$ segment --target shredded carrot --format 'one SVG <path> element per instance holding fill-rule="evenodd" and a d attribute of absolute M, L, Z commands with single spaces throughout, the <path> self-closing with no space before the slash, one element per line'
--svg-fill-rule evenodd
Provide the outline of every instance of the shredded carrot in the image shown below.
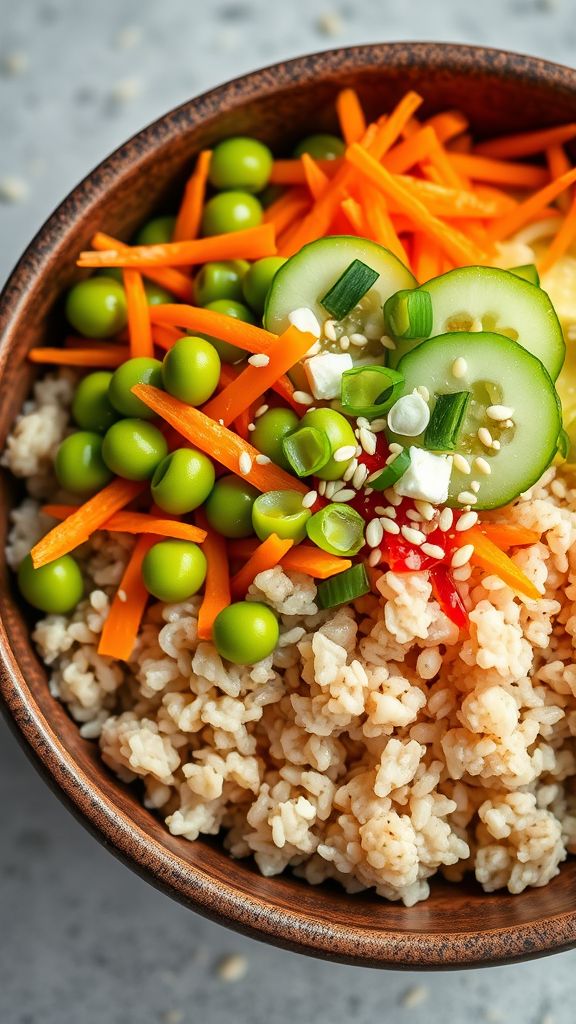
<path fill-rule="evenodd" d="M 153 324 L 169 325 L 214 336 L 219 339 L 230 343 L 250 353 L 268 353 L 277 341 L 277 335 L 256 326 L 213 310 L 181 304 L 161 304 L 150 309 L 150 318 Z"/>
<path fill-rule="evenodd" d="M 448 110 L 432 116 L 426 120 L 425 127 L 431 127 L 434 131 L 439 141 L 443 143 L 453 139 L 461 135 L 466 132 L 469 126 L 469 121 L 460 111 L 454 110 Z"/>
<path fill-rule="evenodd" d="M 537 543 L 541 535 L 540 531 L 535 531 L 519 525 L 494 522 L 481 523 L 481 530 L 489 539 L 499 547 L 503 549 L 516 546 L 525 546 Z"/>
<path fill-rule="evenodd" d="M 236 598 L 243 597 L 251 584 L 259 573 L 274 568 L 294 545 L 294 539 L 282 539 L 272 532 L 255 550 L 242 567 L 231 580 L 231 587 L 232 595 Z"/>
<path fill-rule="evenodd" d="M 419 198 L 408 191 L 401 179 L 395 178 L 358 144 L 353 144 L 347 151 L 347 160 L 389 197 L 393 199 L 397 206 L 412 219 L 414 225 L 436 240 L 444 252 L 458 265 L 475 264 L 484 262 L 484 254 L 462 234 L 433 216 Z"/>
<path fill-rule="evenodd" d="M 272 390 L 276 393 L 289 405 L 298 413 L 302 415 L 306 407 L 304 406 L 295 399 L 295 390 L 294 386 L 290 380 L 286 375 L 282 375 L 276 380 L 272 386 Z"/>
<path fill-rule="evenodd" d="M 305 484 L 271 462 L 263 465 L 256 461 L 260 453 L 250 444 L 225 427 L 211 419 L 198 409 L 187 405 L 162 391 L 149 385 L 137 384 L 131 391 L 188 440 L 232 472 L 241 476 L 261 491 L 291 489 L 305 495 L 308 489 Z M 244 458 L 245 467 L 239 464 L 244 454 Z"/>
<path fill-rule="evenodd" d="M 275 235 L 273 226 L 269 224 L 262 224 L 255 227 L 199 239 L 146 246 L 136 246 L 124 248 L 117 247 L 106 251 L 93 251 L 81 252 L 76 265 L 87 268 L 124 267 L 136 268 L 144 272 L 150 267 L 166 267 L 185 266 L 217 260 L 246 259 L 255 260 L 276 254 Z"/>
<path fill-rule="evenodd" d="M 267 364 L 262 366 L 248 365 L 244 371 L 219 394 L 211 399 L 203 408 L 204 413 L 227 426 L 253 402 L 260 398 L 273 383 L 302 359 L 316 340 L 312 334 L 302 332 L 292 325 L 279 338 L 267 356 L 263 357 L 268 359 Z"/>
<path fill-rule="evenodd" d="M 132 653 L 149 596 L 142 578 L 142 564 L 147 553 L 155 542 L 155 537 L 143 536 L 137 540 L 112 603 L 102 631 L 98 648 L 99 655 L 127 661 Z"/>
<path fill-rule="evenodd" d="M 478 527 L 473 527 L 472 529 L 455 534 L 454 542 L 459 547 L 469 544 L 473 544 L 474 550 L 470 560 L 472 564 L 479 567 L 488 572 L 496 575 L 513 589 L 531 599 L 536 600 L 542 596 L 535 586 L 507 555 Z"/>
<path fill-rule="evenodd" d="M 229 605 L 231 600 L 230 579 L 226 539 L 211 528 L 202 510 L 195 511 L 195 519 L 197 526 L 207 535 L 202 549 L 206 558 L 207 570 L 202 601 L 198 615 L 198 637 L 202 640 L 211 640 L 213 625 L 218 613 Z"/>
<path fill-rule="evenodd" d="M 130 354 L 132 358 L 139 357 L 152 357 L 154 353 L 148 303 L 141 274 L 137 270 L 129 269 L 124 269 L 122 274 L 127 306 L 130 343 Z"/>
<path fill-rule="evenodd" d="M 86 348 L 61 348 L 43 347 L 31 349 L 28 354 L 28 359 L 34 363 L 75 366 L 89 368 L 116 368 L 126 361 L 130 356 L 129 349 L 125 346 L 110 344 L 101 344 Z"/>
<path fill-rule="evenodd" d="M 352 564 L 351 560 L 332 555 L 308 544 L 302 543 L 295 546 L 282 557 L 281 562 L 282 567 L 290 571 L 303 573 L 318 579 L 325 579 L 335 575 L 349 568 Z M 249 559 L 257 549 L 259 542 L 251 537 L 243 540 L 229 542 L 229 550 L 230 556 L 240 559 Z"/>
<path fill-rule="evenodd" d="M 157 324 L 152 326 L 152 336 L 154 344 L 167 351 L 181 338 L 186 336 L 184 332 L 175 327 L 168 325 Z"/>
<path fill-rule="evenodd" d="M 352 197 L 348 197 L 341 202 L 340 207 L 354 231 L 360 236 L 365 236 L 370 237 L 370 230 L 367 224 L 364 210 L 361 204 L 357 200 Z"/>
<path fill-rule="evenodd" d="M 143 270 L 144 275 L 150 280 L 164 288 L 182 301 L 187 302 L 193 301 L 193 291 L 191 279 L 180 271 L 169 268 L 151 268 Z M 130 250 L 130 246 L 102 232 L 97 232 L 91 240 L 93 249 L 99 251 L 115 250 L 119 251 Z"/>
<path fill-rule="evenodd" d="M 269 180 L 270 184 L 283 185 L 306 185 L 306 175 L 301 156 L 297 158 L 283 159 L 274 161 Z M 335 159 L 321 159 L 315 160 L 319 170 L 328 178 L 332 178 L 342 166 L 342 158 Z"/>
<path fill-rule="evenodd" d="M 306 184 L 314 200 L 318 199 L 324 191 L 329 181 L 328 177 L 319 165 L 319 162 L 315 161 L 309 154 L 305 153 L 301 156 L 301 161 L 304 171 Z"/>
<path fill-rule="evenodd" d="M 132 534 L 153 534 L 170 538 L 186 540 L 197 543 L 202 543 L 205 538 L 205 531 L 176 519 L 171 519 L 140 512 L 121 511 L 115 513 L 98 528 L 110 532 L 124 532 Z M 77 511 L 79 506 L 57 505 L 44 505 L 41 512 L 58 520 L 64 520 Z"/>
<path fill-rule="evenodd" d="M 572 200 L 572 204 L 558 231 L 547 248 L 542 258 L 538 263 L 539 271 L 543 274 L 567 251 L 576 239 L 576 194 Z"/>
<path fill-rule="evenodd" d="M 395 143 L 399 137 L 404 127 L 423 101 L 422 97 L 415 92 L 409 91 L 402 98 L 390 114 L 378 122 L 378 127 L 374 137 L 367 146 L 371 156 L 379 162 Z M 362 143 L 366 146 L 365 139 Z M 353 146 L 359 143 L 352 143 Z"/>
<path fill-rule="evenodd" d="M 508 214 L 493 223 L 488 230 L 491 237 L 495 240 L 506 238 L 520 229 L 538 214 L 552 201 L 576 181 L 576 167 L 532 195 Z"/>
<path fill-rule="evenodd" d="M 249 428 L 252 421 L 254 409 L 254 405 L 252 402 L 248 407 L 239 414 L 234 420 L 234 428 L 237 434 L 246 441 L 249 441 L 250 430 Z"/>
<path fill-rule="evenodd" d="M 173 240 L 177 242 L 185 240 L 191 240 L 197 238 L 199 233 L 206 191 L 211 158 L 211 151 L 203 149 L 198 156 L 195 168 L 186 185 L 182 201 L 178 213 L 174 233 Z"/>
<path fill-rule="evenodd" d="M 552 145 L 564 143 L 576 138 L 576 122 L 547 129 L 504 136 L 477 144 L 475 148 L 475 153 L 500 159 L 513 159 L 542 153 Z"/>
<path fill-rule="evenodd" d="M 431 127 L 423 127 L 414 134 L 400 142 L 384 156 L 382 163 L 391 173 L 402 174 L 412 168 L 431 155 L 437 138 L 434 131 Z"/>
<path fill-rule="evenodd" d="M 388 212 L 384 197 L 372 186 L 366 183 L 361 204 L 365 223 L 370 226 L 370 236 L 377 242 L 387 248 L 403 262 L 408 265 L 408 258 L 404 247 L 399 238 Z"/>
<path fill-rule="evenodd" d="M 475 181 L 483 181 L 496 184 L 522 188 L 542 188 L 550 179 L 550 174 L 545 168 L 534 165 L 517 163 L 489 158 L 471 154 L 462 154 L 450 152 L 449 159 L 455 169 Z"/>
<path fill-rule="evenodd" d="M 366 130 L 366 119 L 356 90 L 348 88 L 341 91 L 336 98 L 336 110 L 339 121 L 341 133 L 347 145 L 362 140 Z"/>
<path fill-rule="evenodd" d="M 449 142 L 447 146 L 448 152 L 453 153 L 471 154 L 473 149 L 473 141 L 470 132 L 457 137 Z"/>
<path fill-rule="evenodd" d="M 432 241 L 422 232 L 414 233 L 412 259 L 412 269 L 419 283 L 423 284 L 442 273 L 442 253 L 438 244 Z"/>
<path fill-rule="evenodd" d="M 298 187 L 289 189 L 265 210 L 263 218 L 264 222 L 273 224 L 278 236 L 311 209 L 309 193 L 303 188 Z"/>
<path fill-rule="evenodd" d="M 456 189 L 442 184 L 408 175 L 392 175 L 393 179 L 412 195 L 420 200 L 434 216 L 451 219 L 492 219 L 504 216 L 519 206 L 514 199 L 493 186 L 477 185 L 473 192 L 464 188 Z M 391 213 L 401 209 L 391 196 L 389 202 Z"/>
<path fill-rule="evenodd" d="M 34 567 L 38 568 L 68 553 L 83 543 L 114 514 L 126 506 L 145 489 L 146 483 L 117 478 L 89 499 L 65 520 L 55 527 L 35 545 L 31 552 Z"/>
<path fill-rule="evenodd" d="M 551 181 L 560 177 L 571 169 L 572 165 L 564 148 L 561 144 L 554 144 L 547 148 L 546 153 L 546 159 Z M 557 198 L 557 206 L 566 214 L 570 207 L 571 199 L 569 193 L 564 193 Z"/>

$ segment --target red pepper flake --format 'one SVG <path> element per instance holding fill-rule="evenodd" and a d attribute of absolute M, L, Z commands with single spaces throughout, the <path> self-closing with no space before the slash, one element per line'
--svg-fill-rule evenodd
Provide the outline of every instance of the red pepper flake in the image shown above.
<path fill-rule="evenodd" d="M 430 571 L 430 579 L 434 596 L 438 602 L 442 610 L 453 623 L 461 630 L 466 630 L 469 626 L 469 617 L 462 598 L 459 592 L 453 577 L 448 567 L 442 564 L 438 564 Z"/>

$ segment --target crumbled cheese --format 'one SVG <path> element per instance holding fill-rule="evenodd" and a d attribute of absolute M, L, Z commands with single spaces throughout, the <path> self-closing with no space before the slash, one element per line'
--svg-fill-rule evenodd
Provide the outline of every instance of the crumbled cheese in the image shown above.
<path fill-rule="evenodd" d="M 342 374 L 353 367 L 352 357 L 347 353 L 321 353 L 305 360 L 304 367 L 310 388 L 315 399 L 322 400 L 330 400 L 340 397 L 342 380 Z"/>
<path fill-rule="evenodd" d="M 431 502 L 433 504 L 442 504 L 447 500 L 452 466 L 452 461 L 448 455 L 437 455 L 422 449 L 412 446 L 409 450 L 411 459 L 409 467 L 403 475 L 394 485 L 394 489 L 398 495 Z"/>
<path fill-rule="evenodd" d="M 294 310 L 288 314 L 289 323 L 302 332 L 312 334 L 316 339 L 320 338 L 321 332 L 321 327 L 313 311 L 308 307 L 301 307 Z"/>
<path fill-rule="evenodd" d="M 413 437 L 420 435 L 426 428 L 430 419 L 430 409 L 422 397 L 417 391 L 412 394 L 404 396 L 396 401 L 388 413 L 388 425 L 391 431 L 398 434 Z"/>

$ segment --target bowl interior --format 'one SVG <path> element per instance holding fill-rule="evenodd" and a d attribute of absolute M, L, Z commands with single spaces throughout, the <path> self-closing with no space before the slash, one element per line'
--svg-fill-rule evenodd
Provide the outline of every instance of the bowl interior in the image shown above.
<path fill-rule="evenodd" d="M 170 836 L 163 824 L 140 804 L 135 792 L 119 783 L 102 765 L 95 744 L 84 740 L 62 706 L 49 695 L 45 673 L 32 650 L 26 622 L 4 564 L 0 567 L 0 654 L 3 664 L 0 682 L 11 719 L 44 774 L 84 823 L 149 880 L 202 912 L 257 936 L 319 956 L 376 966 L 452 966 L 500 962 L 564 948 L 576 941 L 576 863 L 567 863 L 551 885 L 516 896 L 483 893 L 472 881 L 456 886 L 434 881 L 430 900 L 409 909 L 366 895 L 349 897 L 334 886 L 311 887 L 291 877 L 263 878 L 249 861 L 232 861 L 214 841 L 191 842 Z M 474 48 L 417 44 L 397 44 L 330 52 L 279 65 L 231 83 L 177 109 L 141 133 L 101 165 L 67 198 L 30 246 L 5 290 L 0 310 L 4 332 L 0 357 L 0 443 L 4 441 L 32 379 L 25 357 L 29 348 L 55 338 L 60 325 L 59 294 L 77 275 L 73 262 L 97 228 L 124 239 L 153 212 L 171 212 L 197 151 L 230 134 L 255 134 L 281 153 L 288 153 L 294 141 L 311 130 L 334 130 L 333 100 L 341 86 L 356 87 L 370 116 L 382 113 L 411 87 L 425 95 L 424 115 L 455 106 L 466 112 L 478 136 L 576 120 L 576 73 L 534 59 Z M 15 490 L 5 479 L 1 495 L 0 542 L 5 540 L 7 515 Z"/>

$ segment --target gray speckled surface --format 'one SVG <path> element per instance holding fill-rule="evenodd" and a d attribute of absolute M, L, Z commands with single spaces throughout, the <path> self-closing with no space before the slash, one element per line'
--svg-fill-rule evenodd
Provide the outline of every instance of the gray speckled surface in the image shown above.
<path fill-rule="evenodd" d="M 145 885 L 99 846 L 65 811 L 28 764 L 4 725 L 0 725 L 0 800 L 3 812 L 0 840 L 0 1023 L 14 1024 L 189 1024 L 193 1021 L 286 1024 L 293 1021 L 341 1024 L 348 1021 L 428 1024 L 501 1021 L 510 1024 L 572 1024 L 576 953 L 525 965 L 455 975 L 381 974 L 316 962 L 260 945 L 203 921 Z M 484 43 L 534 53 L 568 63 L 574 60 L 576 37 L 576 0 L 486 0 L 473 6 L 461 0 L 340 0 L 297 0 L 277 6 L 263 0 L 44 0 L 0 1 L 0 280 L 4 278 L 29 238 L 58 201 L 104 155 L 147 122 L 188 97 L 254 66 L 315 49 L 381 39 L 424 38 Z M 222 958 L 237 954 L 245 958 L 245 977 L 226 983 L 217 972 Z"/>

